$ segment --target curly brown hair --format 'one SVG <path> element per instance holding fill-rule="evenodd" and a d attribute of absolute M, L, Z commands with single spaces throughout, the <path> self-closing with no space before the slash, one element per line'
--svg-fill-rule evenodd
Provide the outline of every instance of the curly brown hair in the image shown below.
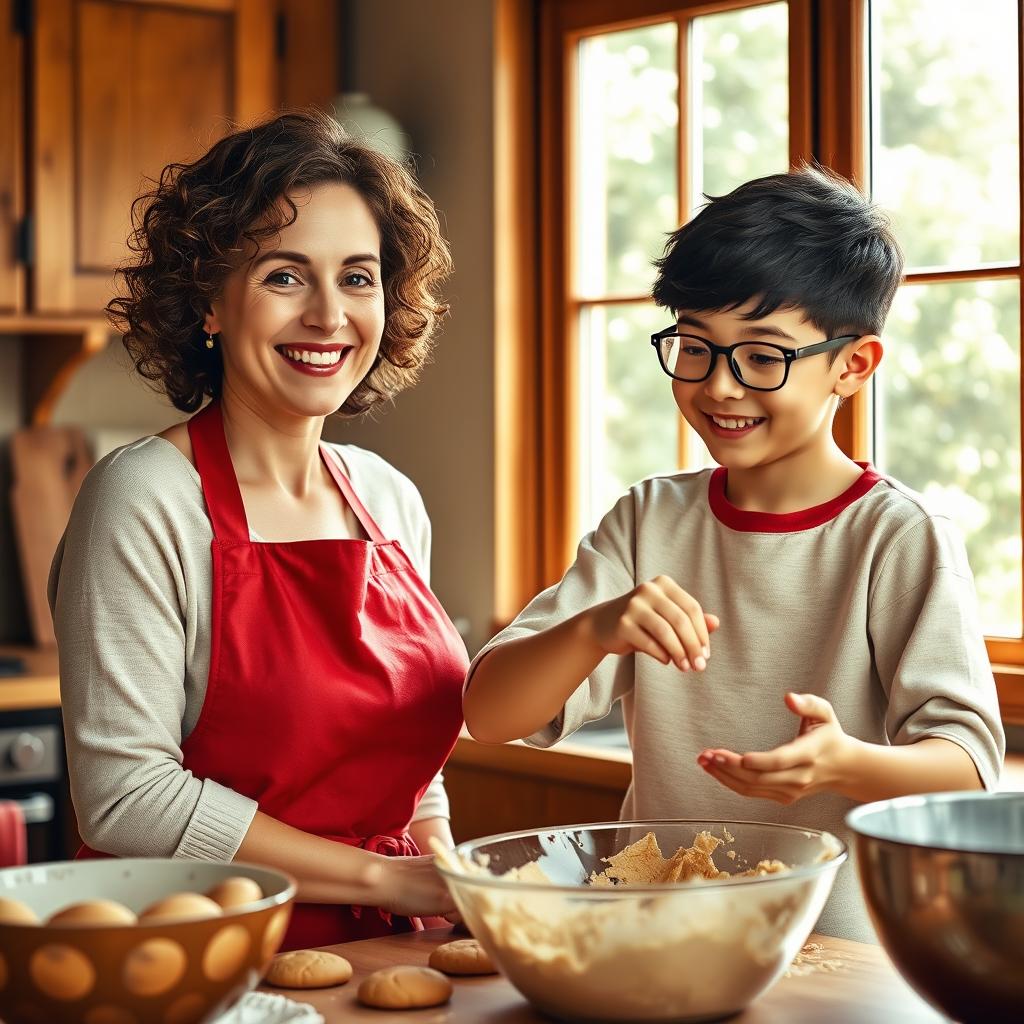
<path fill-rule="evenodd" d="M 254 248 L 296 220 L 297 210 L 289 195 L 324 183 L 344 183 L 354 188 L 369 206 L 381 233 L 381 273 L 385 304 L 385 327 L 375 364 L 340 409 L 349 416 L 361 413 L 413 383 L 430 353 L 432 334 L 447 309 L 437 292 L 451 271 L 451 258 L 433 204 L 402 165 L 350 137 L 330 116 L 318 111 L 295 111 L 225 136 L 193 164 L 173 163 L 164 168 L 154 188 L 134 201 L 129 249 L 136 255 L 118 271 L 126 292 L 106 305 L 108 316 L 120 333 L 138 373 L 185 413 L 197 410 L 206 396 L 219 397 L 224 371 L 219 350 L 205 347 L 204 319 L 227 277 Z"/>

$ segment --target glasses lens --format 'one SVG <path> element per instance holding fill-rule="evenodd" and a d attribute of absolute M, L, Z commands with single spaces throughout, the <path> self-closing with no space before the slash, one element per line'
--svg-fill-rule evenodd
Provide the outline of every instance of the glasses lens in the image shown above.
<path fill-rule="evenodd" d="M 736 369 L 743 383 L 753 388 L 772 389 L 781 386 L 785 379 L 786 371 L 786 361 L 780 349 L 771 345 L 755 343 L 745 343 L 735 347 L 733 358 Z"/>
<path fill-rule="evenodd" d="M 665 367 L 671 374 L 680 379 L 688 381 L 700 381 L 707 377 L 711 361 L 711 352 L 707 345 L 698 339 L 676 335 L 671 335 L 660 339 L 660 350 Z"/>

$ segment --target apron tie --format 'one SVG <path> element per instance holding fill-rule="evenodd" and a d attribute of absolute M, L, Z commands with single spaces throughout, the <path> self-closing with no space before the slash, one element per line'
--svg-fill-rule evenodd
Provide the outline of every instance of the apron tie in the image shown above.
<path fill-rule="evenodd" d="M 419 856 L 420 850 L 407 832 L 398 836 L 390 835 L 377 835 L 357 840 L 347 840 L 348 844 L 358 846 L 370 852 L 390 857 Z M 374 907 L 378 914 L 385 923 L 390 926 L 392 921 L 392 914 L 381 907 Z M 359 905 L 351 905 L 352 914 L 357 919 L 361 918 L 364 907 Z M 414 930 L 423 930 L 423 925 L 419 918 L 410 917 Z"/>

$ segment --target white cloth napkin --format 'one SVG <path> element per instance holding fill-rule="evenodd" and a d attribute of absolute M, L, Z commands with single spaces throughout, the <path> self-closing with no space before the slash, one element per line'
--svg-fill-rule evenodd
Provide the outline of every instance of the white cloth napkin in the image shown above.
<path fill-rule="evenodd" d="M 301 1004 L 280 995 L 254 991 L 247 994 L 226 1014 L 218 1018 L 214 1024 L 294 1024 L 324 1024 L 324 1018 L 312 1007 L 307 1004 Z"/>

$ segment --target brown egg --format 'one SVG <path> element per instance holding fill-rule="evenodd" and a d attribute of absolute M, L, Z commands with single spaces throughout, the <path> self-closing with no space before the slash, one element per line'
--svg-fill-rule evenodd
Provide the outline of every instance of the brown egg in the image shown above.
<path fill-rule="evenodd" d="M 52 925 L 134 925 L 137 920 L 136 915 L 125 906 L 114 901 L 101 899 L 86 901 L 68 906 L 50 917 L 47 924 Z"/>
<path fill-rule="evenodd" d="M 154 903 L 139 915 L 139 923 L 151 924 L 188 919 L 201 919 L 220 916 L 222 912 L 221 907 L 208 897 L 196 893 L 186 892 L 171 895 Z"/>
<path fill-rule="evenodd" d="M 0 923 L 7 924 L 39 924 L 39 918 L 33 910 L 20 901 L 6 898 L 0 898 Z"/>
<path fill-rule="evenodd" d="M 206 895 L 215 902 L 224 910 L 232 909 L 261 900 L 263 896 L 262 888 L 253 880 L 239 875 L 227 879 L 208 891 Z"/>

